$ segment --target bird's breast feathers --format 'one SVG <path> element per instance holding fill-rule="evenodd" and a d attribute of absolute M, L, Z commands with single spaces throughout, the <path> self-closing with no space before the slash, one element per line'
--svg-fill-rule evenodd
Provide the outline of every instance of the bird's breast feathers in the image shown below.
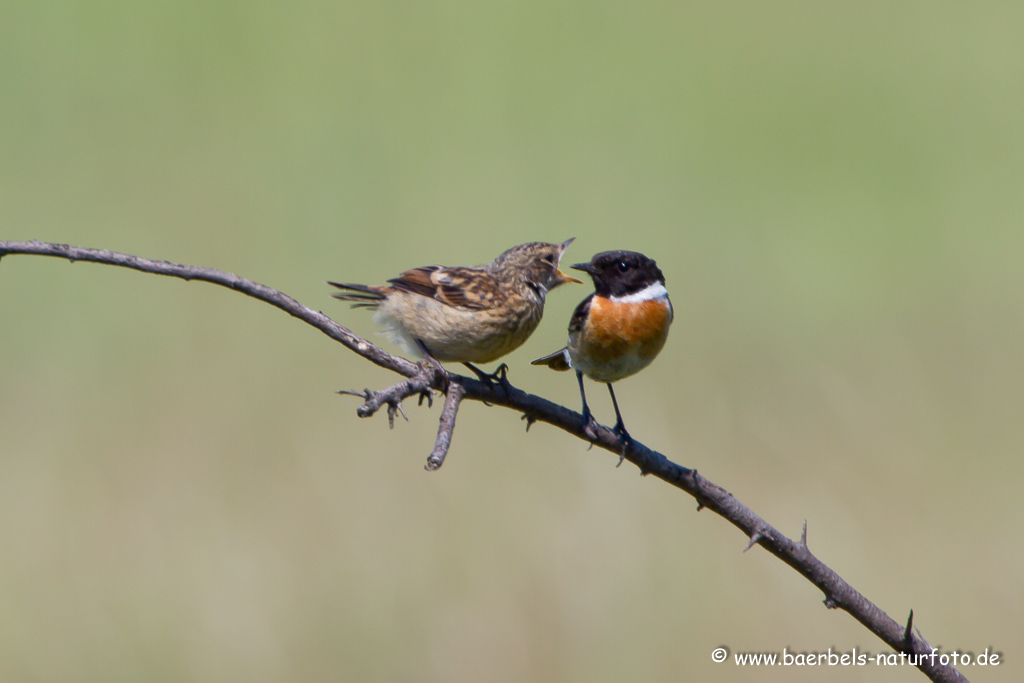
<path fill-rule="evenodd" d="M 642 298 L 635 296 L 626 301 L 596 296 L 591 297 L 588 307 L 586 324 L 570 336 L 569 349 L 573 367 L 583 372 L 595 380 L 611 382 L 633 374 L 650 364 L 664 346 L 673 317 L 672 307 L 667 295 Z"/>

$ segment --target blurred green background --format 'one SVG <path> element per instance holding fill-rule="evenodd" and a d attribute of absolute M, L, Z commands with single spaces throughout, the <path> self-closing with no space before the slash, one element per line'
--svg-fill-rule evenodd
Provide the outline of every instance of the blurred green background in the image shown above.
<path fill-rule="evenodd" d="M 1024 7 L 1018 3 L 627 3 L 31 2 L 7 0 L 0 10 L 0 238 L 59 241 L 220 268 L 281 289 L 383 345 L 368 315 L 331 300 L 324 279 L 377 283 L 417 264 L 481 264 L 517 242 L 578 238 L 566 257 L 571 264 L 608 248 L 633 248 L 655 257 L 665 272 L 678 317 L 667 347 L 652 369 L 618 386 L 630 432 L 677 461 L 697 468 L 794 538 L 806 518 L 812 551 L 899 621 L 913 608 L 925 637 L 947 650 L 1002 651 L 1003 668 L 962 670 L 972 681 L 1020 680 L 1024 623 L 1024 502 L 1024 190 Z M 356 418 L 357 399 L 332 394 L 338 388 L 384 387 L 395 379 L 273 308 L 220 288 L 88 264 L 14 255 L 0 261 L 0 679 L 7 681 L 805 681 L 923 681 L 916 669 L 745 669 L 711 662 L 710 650 L 887 650 L 849 616 L 823 608 L 819 591 L 760 548 L 741 555 L 746 538 L 686 496 L 543 424 L 526 433 L 515 412 L 465 404 L 445 468 L 424 473 L 440 411 L 407 405 L 408 424 Z M 541 329 L 508 359 L 515 384 L 579 409 L 574 380 L 527 364 L 563 343 L 568 315 L 590 286 L 554 291 Z M 605 390 L 590 385 L 597 418 L 614 421 Z"/>

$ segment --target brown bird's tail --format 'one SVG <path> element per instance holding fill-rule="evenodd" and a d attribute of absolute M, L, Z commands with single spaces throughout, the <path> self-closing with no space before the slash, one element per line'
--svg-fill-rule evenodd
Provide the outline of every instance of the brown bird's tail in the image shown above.
<path fill-rule="evenodd" d="M 327 284 L 346 291 L 333 294 L 333 297 L 341 300 L 353 302 L 352 308 L 376 308 L 386 296 L 376 288 L 358 284 L 348 284 L 332 282 L 328 281 Z"/>
<path fill-rule="evenodd" d="M 571 369 L 571 365 L 569 360 L 567 348 L 563 348 L 556 352 L 532 361 L 531 364 L 536 366 L 545 365 L 556 371 L 567 371 Z"/>

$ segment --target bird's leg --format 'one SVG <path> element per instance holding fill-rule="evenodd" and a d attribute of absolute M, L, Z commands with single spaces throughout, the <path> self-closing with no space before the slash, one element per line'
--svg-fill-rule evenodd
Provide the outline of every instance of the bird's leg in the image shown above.
<path fill-rule="evenodd" d="M 583 417 L 583 425 L 584 433 L 592 440 L 596 438 L 596 434 L 593 429 L 598 425 L 591 412 L 586 399 L 582 372 L 576 370 L 576 373 L 581 395 L 583 407 L 582 413 Z"/>
<path fill-rule="evenodd" d="M 427 363 L 433 366 L 440 373 L 443 378 L 443 383 L 445 388 L 445 392 L 447 392 L 447 388 L 450 382 L 450 374 L 431 353 L 422 340 L 418 339 L 414 339 L 417 346 L 423 355 Z"/>
<path fill-rule="evenodd" d="M 610 393 L 617 420 L 615 425 L 612 431 L 620 437 L 624 446 L 623 453 L 620 457 L 619 465 L 621 465 L 626 450 L 633 441 L 632 437 L 630 436 L 625 427 L 618 407 L 612 384 L 608 383 L 607 385 Z"/>

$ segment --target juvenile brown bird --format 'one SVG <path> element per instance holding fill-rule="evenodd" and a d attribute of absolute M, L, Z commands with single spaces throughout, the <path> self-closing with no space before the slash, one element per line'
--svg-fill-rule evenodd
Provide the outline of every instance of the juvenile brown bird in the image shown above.
<path fill-rule="evenodd" d="M 559 270 L 560 258 L 574 238 L 560 244 L 536 242 L 519 245 L 504 252 L 487 265 L 480 267 L 428 266 L 407 270 L 384 286 L 370 286 L 355 284 L 327 283 L 346 291 L 334 294 L 335 298 L 353 302 L 353 306 L 376 309 L 374 319 L 394 341 L 410 353 L 438 361 L 463 362 L 481 377 L 497 378 L 479 371 L 472 363 L 485 363 L 498 359 L 522 345 L 537 327 L 542 317 L 546 294 L 566 282 L 583 283 Z"/>
<path fill-rule="evenodd" d="M 533 361 L 532 365 L 546 365 L 558 371 L 575 370 L 583 403 L 584 427 L 591 430 L 595 422 L 586 400 L 582 376 L 606 383 L 610 392 L 617 420 L 613 431 L 628 443 L 631 439 L 624 425 L 611 383 L 637 373 L 651 363 L 664 346 L 673 317 L 673 309 L 666 290 L 664 276 L 653 260 L 637 252 L 625 251 L 610 251 L 596 254 L 589 263 L 577 264 L 571 267 L 591 274 L 596 290 L 576 307 L 570 322 L 567 346 L 556 352 Z"/>

